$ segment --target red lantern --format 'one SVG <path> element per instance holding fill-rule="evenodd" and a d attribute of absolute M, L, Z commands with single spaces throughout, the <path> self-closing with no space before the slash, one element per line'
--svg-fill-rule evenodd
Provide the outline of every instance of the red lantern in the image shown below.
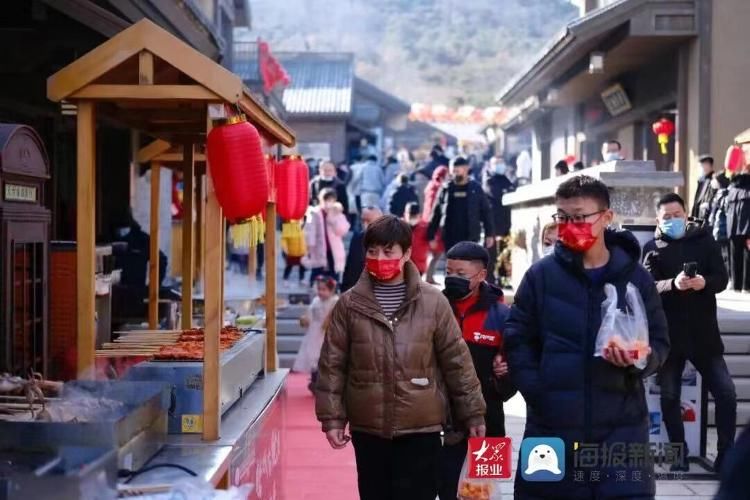
<path fill-rule="evenodd" d="M 282 227 L 282 236 L 290 237 L 301 233 L 300 221 L 304 216 L 309 203 L 309 170 L 307 165 L 300 156 L 293 155 L 284 157 L 275 167 L 274 180 L 276 187 L 277 214 L 286 222 Z"/>
<path fill-rule="evenodd" d="M 259 214 L 264 210 L 269 195 L 268 177 L 261 144 L 261 139 L 257 129 L 242 116 L 233 116 L 224 124 L 214 127 L 208 135 L 206 148 L 209 169 L 218 201 L 224 212 L 224 216 L 231 222 L 239 222 Z"/>
<path fill-rule="evenodd" d="M 744 166 L 745 162 L 744 153 L 741 147 L 737 145 L 731 145 L 727 150 L 725 157 L 725 170 L 730 173 L 733 174 L 741 170 Z"/>
<path fill-rule="evenodd" d="M 666 155 L 668 151 L 667 149 L 667 145 L 669 141 L 669 137 L 674 134 L 675 126 L 671 120 L 663 118 L 652 124 L 653 133 L 657 135 L 658 140 L 662 154 Z"/>

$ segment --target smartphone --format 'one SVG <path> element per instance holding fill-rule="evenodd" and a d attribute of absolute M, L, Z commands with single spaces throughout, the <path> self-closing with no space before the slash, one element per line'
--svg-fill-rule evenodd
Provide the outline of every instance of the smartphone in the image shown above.
<path fill-rule="evenodd" d="M 690 278 L 694 278 L 697 274 L 698 270 L 697 266 L 697 262 L 687 262 L 683 264 L 683 270 L 684 274 Z"/>

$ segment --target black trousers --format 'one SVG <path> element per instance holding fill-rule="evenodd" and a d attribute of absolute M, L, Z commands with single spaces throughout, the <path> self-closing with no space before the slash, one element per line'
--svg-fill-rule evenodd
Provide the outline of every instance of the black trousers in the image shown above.
<path fill-rule="evenodd" d="M 439 490 L 439 500 L 454 500 L 457 498 L 459 477 L 468 451 L 468 441 L 465 439 L 456 444 L 444 445 L 441 450 L 440 465 Z"/>
<path fill-rule="evenodd" d="M 721 455 L 734 443 L 736 431 L 737 405 L 735 387 L 723 356 L 718 354 L 713 356 L 701 357 L 690 357 L 689 359 L 701 375 L 709 391 L 714 397 L 716 409 L 716 420 L 718 440 L 717 445 L 717 450 Z M 660 397 L 663 420 L 671 443 L 685 443 L 684 425 L 682 420 L 681 401 L 681 379 L 687 358 L 677 353 L 670 353 L 665 363 L 659 371 L 659 380 L 661 392 Z"/>
<path fill-rule="evenodd" d="M 438 490 L 439 459 L 441 448 L 440 433 L 412 434 L 391 439 L 386 439 L 365 433 L 352 432 L 352 442 L 354 447 L 358 474 L 358 487 L 361 500 L 435 500 Z"/>
<path fill-rule="evenodd" d="M 749 236 L 733 236 L 730 243 L 731 247 L 731 263 L 732 269 L 731 273 L 732 281 L 732 285 L 735 291 L 750 290 L 750 251 L 747 247 L 746 241 L 750 238 Z"/>

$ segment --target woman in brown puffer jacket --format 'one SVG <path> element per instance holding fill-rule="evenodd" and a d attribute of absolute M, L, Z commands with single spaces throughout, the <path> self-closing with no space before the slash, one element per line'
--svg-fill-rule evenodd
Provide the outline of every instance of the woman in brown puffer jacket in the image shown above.
<path fill-rule="evenodd" d="M 360 499 L 387 499 L 434 500 L 437 495 L 438 458 L 441 445 L 440 434 L 446 419 L 445 408 L 448 400 L 473 436 L 483 436 L 486 407 L 472 360 L 448 301 L 439 290 L 421 281 L 417 269 L 410 261 L 411 229 L 407 223 L 393 216 L 385 216 L 372 223 L 365 234 L 364 242 L 367 253 L 367 268 L 356 286 L 342 296 L 332 312 L 319 362 L 319 376 L 316 393 L 316 413 L 333 448 L 343 448 L 348 440 L 343 434 L 347 423 L 351 431 L 357 463 Z"/>

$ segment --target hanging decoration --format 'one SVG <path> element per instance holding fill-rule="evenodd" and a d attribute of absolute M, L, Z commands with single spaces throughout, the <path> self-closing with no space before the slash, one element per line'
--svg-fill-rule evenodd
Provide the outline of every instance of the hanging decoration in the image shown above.
<path fill-rule="evenodd" d="M 661 154 L 666 155 L 668 152 L 667 146 L 669 142 L 669 137 L 675 133 L 675 126 L 673 122 L 666 118 L 662 118 L 652 124 L 653 133 L 657 136 L 658 143 L 660 144 Z"/>
<path fill-rule="evenodd" d="M 309 202 L 309 168 L 300 155 L 283 156 L 282 161 L 277 163 L 275 169 L 274 180 L 276 187 L 276 194 L 277 212 L 284 222 L 282 226 L 282 238 L 293 239 L 302 237 L 301 221 L 305 215 Z"/>
<path fill-rule="evenodd" d="M 261 241 L 264 233 L 262 216 L 269 194 L 268 172 L 263 154 L 260 135 L 255 127 L 246 120 L 245 116 L 240 114 L 229 118 L 216 125 L 207 136 L 206 151 L 209 166 L 209 170 L 217 198 L 226 218 L 232 226 L 229 231 L 234 245 L 239 248 L 255 247 Z"/>

